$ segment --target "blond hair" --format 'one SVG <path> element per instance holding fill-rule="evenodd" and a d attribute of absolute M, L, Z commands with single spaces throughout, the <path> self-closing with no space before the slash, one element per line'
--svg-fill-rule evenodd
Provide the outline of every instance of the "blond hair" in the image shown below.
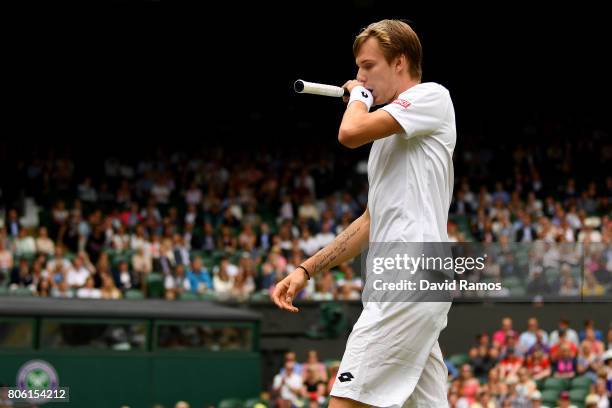
<path fill-rule="evenodd" d="M 407 59 L 409 63 L 409 71 L 411 76 L 419 81 L 422 76 L 422 49 L 420 41 L 417 35 L 411 27 L 406 23 L 400 20 L 392 20 L 386 19 L 371 24 L 360 32 L 355 39 L 353 46 L 353 53 L 356 58 L 361 47 L 369 38 L 373 38 L 377 39 L 387 62 L 390 64 L 394 58 L 404 55 Z"/>

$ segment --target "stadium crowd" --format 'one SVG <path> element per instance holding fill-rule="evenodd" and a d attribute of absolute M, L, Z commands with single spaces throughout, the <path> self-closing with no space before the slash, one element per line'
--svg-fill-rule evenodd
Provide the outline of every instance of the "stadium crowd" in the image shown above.
<path fill-rule="evenodd" d="M 612 323 L 603 331 L 598 329 L 591 320 L 586 320 L 582 329 L 576 330 L 567 319 L 561 318 L 555 330 L 545 331 L 535 317 L 528 318 L 524 332 L 517 330 L 511 317 L 505 317 L 497 330 L 480 333 L 476 336 L 474 344 L 467 353 L 451 355 L 446 361 L 448 372 L 448 397 L 450 408 L 519 408 L 568 407 L 609 408 L 612 399 Z M 294 352 L 286 352 L 283 365 L 274 379 L 269 391 L 271 405 L 281 407 L 323 407 L 328 401 L 332 385 L 336 379 L 339 365 L 337 361 L 319 361 L 317 350 L 310 350 L 304 362 L 299 363 Z"/>
<path fill-rule="evenodd" d="M 45 158 L 35 154 L 13 159 L 17 177 L 3 187 L 4 216 L 0 222 L 0 287 L 3 292 L 59 297 L 105 298 L 113 299 L 136 293 L 173 299 L 205 295 L 222 299 L 265 298 L 275 283 L 308 257 L 327 244 L 364 210 L 367 203 L 366 159 L 362 153 L 339 151 L 335 153 L 304 149 L 297 152 L 262 147 L 257 151 L 215 148 L 188 153 L 158 151 L 136 159 L 110 157 L 92 163 L 77 153 L 47 151 Z M 527 126 L 523 136 L 507 155 L 497 151 L 508 147 L 471 141 L 457 152 L 455 159 L 457 178 L 448 226 L 450 240 L 532 248 L 525 262 L 515 250 L 502 251 L 487 264 L 486 278 L 503 282 L 509 277 L 512 285 L 500 296 L 546 294 L 603 296 L 610 293 L 612 280 L 612 221 L 611 217 L 612 175 L 580 171 L 590 160 L 596 168 L 611 164 L 612 148 L 597 131 L 585 142 L 542 137 L 538 145 L 528 142 L 530 133 L 546 134 L 546 126 L 533 129 Z M 322 274 L 300 296 L 310 299 L 359 299 L 362 283 L 358 261 Z M 570 251 L 559 250 L 555 245 L 573 245 Z"/>

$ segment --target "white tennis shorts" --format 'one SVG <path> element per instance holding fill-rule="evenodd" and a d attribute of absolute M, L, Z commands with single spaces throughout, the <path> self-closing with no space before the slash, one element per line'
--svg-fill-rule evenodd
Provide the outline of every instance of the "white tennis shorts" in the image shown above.
<path fill-rule="evenodd" d="M 377 407 L 448 407 L 447 398 L 447 371 L 438 342 L 439 333 L 447 325 L 447 314 L 451 306 L 451 302 L 367 302 L 349 337 L 344 355 L 331 394 L 332 396 L 348 398 Z"/>

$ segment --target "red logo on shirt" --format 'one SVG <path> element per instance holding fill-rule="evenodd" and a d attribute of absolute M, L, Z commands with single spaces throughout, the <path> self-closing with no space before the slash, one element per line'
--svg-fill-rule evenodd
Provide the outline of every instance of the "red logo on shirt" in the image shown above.
<path fill-rule="evenodd" d="M 392 102 L 392 103 L 400 105 L 405 108 L 409 107 L 412 104 L 408 101 L 403 99 L 397 99 Z"/>

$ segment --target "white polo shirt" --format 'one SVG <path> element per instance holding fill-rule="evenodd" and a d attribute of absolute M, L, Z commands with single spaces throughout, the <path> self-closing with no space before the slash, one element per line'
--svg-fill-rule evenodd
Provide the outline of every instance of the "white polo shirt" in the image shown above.
<path fill-rule="evenodd" d="M 412 87 L 400 94 L 396 100 L 380 109 L 389 113 L 403 127 L 404 132 L 373 141 L 368 162 L 368 178 L 369 182 L 368 205 L 370 216 L 370 242 L 448 242 L 447 227 L 448 212 L 452 196 L 454 177 L 452 157 L 456 141 L 456 133 L 454 109 L 448 90 L 437 83 L 423 83 Z"/>

